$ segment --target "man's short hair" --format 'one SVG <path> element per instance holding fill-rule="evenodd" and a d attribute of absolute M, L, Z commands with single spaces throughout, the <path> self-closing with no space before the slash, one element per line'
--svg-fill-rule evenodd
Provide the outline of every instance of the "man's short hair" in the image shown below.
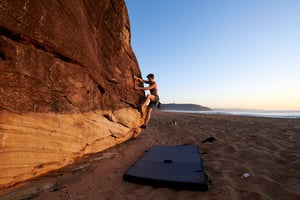
<path fill-rule="evenodd" d="M 154 74 L 150 73 L 152 74 L 148 74 L 147 77 L 148 78 L 154 79 Z"/>

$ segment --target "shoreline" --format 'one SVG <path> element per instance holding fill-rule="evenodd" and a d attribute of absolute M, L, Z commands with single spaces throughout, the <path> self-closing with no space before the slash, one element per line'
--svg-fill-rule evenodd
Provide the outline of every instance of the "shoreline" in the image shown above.
<path fill-rule="evenodd" d="M 160 110 L 163 112 L 169 112 L 173 113 L 174 112 L 183 113 L 202 114 L 222 115 L 228 115 L 243 116 L 254 117 L 271 118 L 290 119 L 300 119 L 300 111 L 297 110 L 293 111 L 276 111 L 254 110 L 229 110 L 223 109 L 219 110 L 215 109 L 217 110 L 206 111 L 202 111 L 182 110 Z"/>
<path fill-rule="evenodd" d="M 168 112 L 154 110 L 149 126 L 136 138 L 99 153 L 93 154 L 80 159 L 71 165 L 33 180 L 20 184 L 13 188 L 8 189 L 5 193 L 0 193 L 0 199 L 7 199 L 17 194 L 29 197 L 36 200 L 43 199 L 152 199 L 275 199 L 296 199 L 300 198 L 299 183 L 300 177 L 299 173 L 300 163 L 300 119 L 284 119 L 226 115 L 200 114 Z M 198 145 L 202 158 L 205 171 L 211 181 L 208 192 L 200 192 L 162 188 L 155 188 L 151 186 L 129 183 L 122 180 L 123 175 L 133 163 L 141 157 L 152 145 L 182 145 L 184 144 L 194 144 Z M 214 137 L 216 141 L 202 143 L 207 137 Z M 241 176 L 246 173 L 250 174 L 245 179 Z M 176 126 L 172 121 L 176 121 Z"/>

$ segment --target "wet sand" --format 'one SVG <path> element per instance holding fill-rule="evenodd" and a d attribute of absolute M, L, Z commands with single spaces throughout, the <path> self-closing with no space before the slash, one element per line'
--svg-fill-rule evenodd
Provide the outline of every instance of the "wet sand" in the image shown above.
<path fill-rule="evenodd" d="M 94 199 L 183 199 L 207 199 L 211 200 L 224 199 L 270 199 L 295 200 L 300 198 L 300 119 L 281 119 L 218 115 L 176 113 L 155 111 L 148 127 L 136 138 L 105 151 L 82 158 L 72 165 L 65 168 L 19 185 L 14 188 L 0 192 L 0 199 L 21 199 L 27 198 L 36 200 L 47 199 L 65 200 Z M 122 176 L 132 164 L 142 156 L 153 145 L 181 145 L 184 144 L 195 144 L 199 146 L 205 170 L 210 180 L 208 192 L 203 192 L 168 189 L 130 183 L 123 181 Z M 207 137 L 214 137 L 215 141 L 202 143 Z M 241 176 L 245 173 L 250 174 L 245 178 Z M 178 124 L 174 125 L 173 120 Z"/>

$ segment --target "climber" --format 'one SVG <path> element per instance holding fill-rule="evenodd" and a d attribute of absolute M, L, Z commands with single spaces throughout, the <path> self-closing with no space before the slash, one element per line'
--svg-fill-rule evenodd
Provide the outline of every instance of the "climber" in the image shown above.
<path fill-rule="evenodd" d="M 146 128 L 149 122 L 153 108 L 159 101 L 158 88 L 157 84 L 154 79 L 154 74 L 148 74 L 147 77 L 148 80 L 144 80 L 140 78 L 135 76 L 134 79 L 142 83 L 146 83 L 150 85 L 147 87 L 141 87 L 135 86 L 135 89 L 140 90 L 149 90 L 150 92 L 151 93 L 147 95 L 146 98 L 145 102 L 141 105 L 142 107 L 142 108 L 146 106 L 149 101 L 148 107 L 147 105 L 147 110 L 145 122 L 140 128 Z"/>

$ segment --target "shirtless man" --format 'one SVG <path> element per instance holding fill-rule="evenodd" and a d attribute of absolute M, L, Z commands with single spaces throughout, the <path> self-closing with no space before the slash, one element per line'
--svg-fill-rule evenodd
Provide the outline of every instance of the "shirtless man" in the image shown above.
<path fill-rule="evenodd" d="M 134 78 L 140 82 L 149 84 L 149 86 L 147 87 L 137 87 L 136 85 L 135 89 L 142 90 L 150 90 L 150 94 L 148 94 L 145 101 L 142 105 L 142 107 L 146 106 L 149 101 L 149 103 L 147 108 L 147 112 L 145 122 L 145 123 L 140 127 L 145 129 L 147 126 L 149 122 L 153 108 L 158 102 L 159 100 L 158 92 L 158 88 L 157 84 L 154 80 L 154 74 L 148 74 L 147 77 L 148 80 L 144 80 L 140 78 L 135 76 Z"/>

